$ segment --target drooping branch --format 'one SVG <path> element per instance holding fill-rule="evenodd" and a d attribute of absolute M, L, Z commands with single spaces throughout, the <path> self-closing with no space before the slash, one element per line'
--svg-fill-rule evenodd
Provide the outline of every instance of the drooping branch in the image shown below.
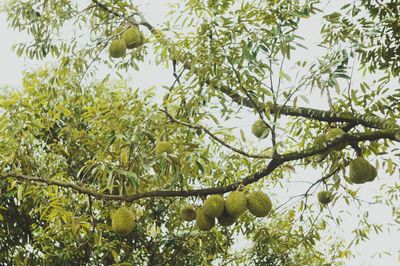
<path fill-rule="evenodd" d="M 246 177 L 240 181 L 229 184 L 230 185 L 202 189 L 182 190 L 157 190 L 137 193 L 129 195 L 115 195 L 103 194 L 88 188 L 77 185 L 72 183 L 20 174 L 14 174 L 10 173 L 2 176 L 0 178 L 14 178 L 23 181 L 41 183 L 49 185 L 54 185 L 60 187 L 69 188 L 83 194 L 86 194 L 102 200 L 122 201 L 131 202 L 144 198 L 161 197 L 178 197 L 203 196 L 213 194 L 222 194 L 236 189 L 240 184 L 245 185 L 254 183 L 267 176 L 281 165 L 287 162 L 306 158 L 321 153 L 339 146 L 344 142 L 349 143 L 356 143 L 362 141 L 375 141 L 381 139 L 389 139 L 397 141 L 400 141 L 398 134 L 400 134 L 400 129 L 391 129 L 367 133 L 353 134 L 355 135 L 346 134 L 322 146 L 314 146 L 299 152 L 292 152 L 280 155 L 270 161 L 265 168 L 252 175 Z"/>

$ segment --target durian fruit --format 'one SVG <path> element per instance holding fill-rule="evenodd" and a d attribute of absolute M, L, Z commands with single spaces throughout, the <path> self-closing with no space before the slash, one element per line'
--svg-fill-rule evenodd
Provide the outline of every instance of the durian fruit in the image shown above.
<path fill-rule="evenodd" d="M 124 40 L 128 49 L 132 49 L 138 47 L 142 42 L 142 37 L 141 33 L 137 27 L 136 26 L 132 26 L 124 32 L 123 36 L 123 40 Z"/>
<path fill-rule="evenodd" d="M 181 218 L 186 221 L 191 221 L 195 219 L 196 217 L 196 212 L 193 207 L 189 206 L 184 206 L 186 207 L 182 208 L 180 214 L 181 214 Z"/>
<path fill-rule="evenodd" d="M 318 200 L 320 203 L 325 205 L 326 204 L 330 203 L 334 198 L 333 194 L 329 191 L 320 191 L 317 196 Z"/>
<path fill-rule="evenodd" d="M 132 212 L 126 207 L 122 207 L 113 213 L 112 217 L 112 229 L 117 233 L 123 235 L 125 235 L 132 231 L 132 230 L 134 226 L 134 216 Z"/>
<path fill-rule="evenodd" d="M 156 144 L 155 151 L 156 155 L 159 155 L 165 152 L 168 154 L 173 152 L 173 149 L 172 144 L 166 141 L 161 141 Z"/>
<path fill-rule="evenodd" d="M 342 129 L 338 128 L 332 128 L 328 130 L 326 134 L 326 140 L 329 141 L 333 140 L 333 139 L 341 137 L 344 133 L 344 131 Z"/>
<path fill-rule="evenodd" d="M 314 139 L 314 145 L 317 146 L 321 146 L 326 143 L 326 139 L 325 135 L 317 135 Z"/>
<path fill-rule="evenodd" d="M 325 134 L 321 134 L 323 135 L 317 135 L 314 139 L 314 145 L 320 148 L 322 146 L 326 143 L 326 138 Z M 320 154 L 323 156 L 329 154 L 329 150 L 327 151 L 326 151 Z"/>
<path fill-rule="evenodd" d="M 266 138 L 269 134 L 269 130 L 268 128 L 262 120 L 257 120 L 257 121 L 253 123 L 252 128 L 252 133 L 258 138 Z"/>
<path fill-rule="evenodd" d="M 356 184 L 360 184 L 373 181 L 376 177 L 377 176 L 377 172 L 376 168 L 372 165 L 364 158 L 360 156 L 350 162 L 350 170 L 349 174 L 350 178 L 351 181 Z"/>
<path fill-rule="evenodd" d="M 247 207 L 247 202 L 245 194 L 243 191 L 236 190 L 236 191 L 231 192 L 227 197 L 225 203 L 226 210 L 229 215 L 236 217 L 240 216 L 240 215 L 246 211 Z"/>
<path fill-rule="evenodd" d="M 205 214 L 203 208 L 199 208 L 196 213 L 196 224 L 199 229 L 203 231 L 208 231 L 212 229 L 215 225 L 215 219 L 214 217 L 210 217 Z"/>
<path fill-rule="evenodd" d="M 229 226 L 233 224 L 237 221 L 237 217 L 229 215 L 225 209 L 221 216 L 218 217 L 218 223 L 222 226 Z"/>
<path fill-rule="evenodd" d="M 218 195 L 210 195 L 205 201 L 203 205 L 203 210 L 206 215 L 210 217 L 217 217 L 221 216 L 224 210 L 225 204 L 224 199 L 222 196 Z"/>
<path fill-rule="evenodd" d="M 113 58 L 120 58 L 126 55 L 126 45 L 123 39 L 117 39 L 112 41 L 109 47 L 109 56 Z"/>
<path fill-rule="evenodd" d="M 264 192 L 260 191 L 256 191 L 254 192 L 253 192 L 247 196 L 247 207 L 251 214 L 252 213 L 254 216 L 259 217 L 264 217 L 268 215 L 272 208 L 272 203 L 269 197 Z"/>
<path fill-rule="evenodd" d="M 328 130 L 325 136 L 326 140 L 327 141 L 331 141 L 342 136 L 345 132 L 342 129 L 338 128 L 332 128 Z M 345 148 L 346 144 L 344 143 L 340 145 L 336 147 L 335 146 L 335 150 L 339 151 Z"/>

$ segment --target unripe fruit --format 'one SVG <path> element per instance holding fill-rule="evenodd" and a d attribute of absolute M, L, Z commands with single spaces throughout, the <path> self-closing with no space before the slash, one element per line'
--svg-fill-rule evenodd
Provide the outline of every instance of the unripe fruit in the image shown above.
<path fill-rule="evenodd" d="M 215 218 L 207 216 L 204 212 L 202 208 L 199 208 L 196 213 L 196 224 L 199 229 L 200 230 L 204 231 L 208 231 L 212 229 L 215 225 Z"/>
<path fill-rule="evenodd" d="M 129 234 L 127 233 L 131 232 L 134 226 L 134 216 L 132 212 L 127 208 L 123 207 L 114 212 L 112 216 L 112 227 L 115 232 L 122 235 Z"/>
<path fill-rule="evenodd" d="M 193 207 L 189 206 L 185 206 L 187 207 L 182 208 L 181 213 L 181 218 L 186 221 L 191 221 L 195 219 L 196 217 L 196 213 Z"/>
<path fill-rule="evenodd" d="M 328 130 L 326 134 L 326 140 L 329 141 L 334 139 L 337 138 L 341 137 L 344 133 L 344 131 L 342 129 L 338 128 L 332 128 Z"/>
<path fill-rule="evenodd" d="M 269 130 L 268 128 L 262 120 L 257 120 L 252 126 L 252 133 L 258 138 L 266 138 L 269 134 Z"/>
<path fill-rule="evenodd" d="M 317 135 L 314 139 L 314 145 L 317 146 L 321 146 L 326 143 L 326 139 L 325 135 Z"/>
<path fill-rule="evenodd" d="M 361 157 L 357 157 L 357 158 L 351 161 L 350 164 L 350 169 L 349 176 L 351 181 L 356 184 L 360 184 L 373 181 L 376 177 L 377 175 L 377 171 L 375 167 L 368 162 L 365 158 Z"/>
<path fill-rule="evenodd" d="M 237 221 L 237 217 L 229 215 L 226 211 L 225 209 L 224 211 L 220 217 L 218 217 L 218 223 L 222 226 L 229 226 L 233 224 Z"/>
<path fill-rule="evenodd" d="M 236 217 L 240 216 L 240 215 L 246 211 L 247 206 L 247 202 L 246 197 L 243 191 L 233 191 L 227 196 L 225 204 L 226 210 L 229 215 Z"/>
<path fill-rule="evenodd" d="M 210 217 L 217 217 L 221 216 L 224 210 L 225 204 L 224 199 L 222 196 L 218 195 L 211 195 L 213 196 L 209 196 L 205 201 L 203 205 L 203 210 L 206 215 Z"/>
<path fill-rule="evenodd" d="M 317 196 L 318 200 L 321 204 L 325 204 L 323 205 L 330 203 L 334 198 L 333 194 L 331 192 L 327 191 L 320 191 Z"/>
<path fill-rule="evenodd" d="M 272 208 L 272 203 L 270 199 L 266 194 L 261 191 L 256 191 L 247 196 L 247 207 L 250 212 L 251 213 L 257 217 L 264 217 L 268 215 Z"/>
<path fill-rule="evenodd" d="M 131 27 L 124 32 L 123 37 L 124 40 L 128 49 L 132 49 L 139 46 L 142 42 L 142 36 L 137 27 L 136 26 L 132 26 L 134 27 Z"/>
<path fill-rule="evenodd" d="M 325 136 L 327 141 L 331 141 L 342 136 L 345 133 L 342 129 L 338 128 L 332 128 L 327 131 L 326 136 Z M 346 144 L 344 143 L 334 148 L 335 150 L 339 151 L 346 147 Z"/>
<path fill-rule="evenodd" d="M 109 53 L 110 57 L 115 58 L 119 58 L 125 56 L 126 52 L 126 45 L 124 41 L 120 39 L 118 39 L 112 41 L 109 47 Z"/>

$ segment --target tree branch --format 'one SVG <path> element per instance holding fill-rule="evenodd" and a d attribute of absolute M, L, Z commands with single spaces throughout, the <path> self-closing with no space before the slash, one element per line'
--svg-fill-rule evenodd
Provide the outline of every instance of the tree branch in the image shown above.
<path fill-rule="evenodd" d="M 293 152 L 280 155 L 270 161 L 265 168 L 252 175 L 246 177 L 240 181 L 224 186 L 200 189 L 182 190 L 178 191 L 158 190 L 137 193 L 129 195 L 115 195 L 103 194 L 85 187 L 80 186 L 72 183 L 21 174 L 14 174 L 10 173 L 5 175 L 0 176 L 2 179 L 7 178 L 13 178 L 24 181 L 42 183 L 49 185 L 55 185 L 60 187 L 69 188 L 83 194 L 86 194 L 102 200 L 108 200 L 132 202 L 143 198 L 162 197 L 178 197 L 203 196 L 213 194 L 222 194 L 234 190 L 240 185 L 246 185 L 257 182 L 259 180 L 267 176 L 283 163 L 295 160 L 303 159 L 323 152 L 339 146 L 344 142 L 349 143 L 356 143 L 362 141 L 374 141 L 385 138 L 393 140 L 399 141 L 397 134 L 400 134 L 400 129 L 392 129 L 366 133 L 354 134 L 355 135 L 344 134 L 343 136 L 332 141 L 323 146 L 317 146 L 298 152 Z"/>
<path fill-rule="evenodd" d="M 278 114 L 298 117 L 302 117 L 331 123 L 336 122 L 349 123 L 353 125 L 358 124 L 371 128 L 381 129 L 393 127 L 397 127 L 388 120 L 383 119 L 376 116 L 370 115 L 353 114 L 349 112 L 340 112 L 326 111 L 317 109 L 301 107 L 284 106 L 271 104 L 267 105 L 262 103 L 257 103 L 264 108 L 268 107 L 271 114 Z M 220 88 L 220 90 L 231 98 L 235 103 L 251 108 L 253 107 L 252 103 L 246 98 L 228 88 L 225 86 Z"/>
<path fill-rule="evenodd" d="M 98 6 L 98 7 L 111 14 L 112 14 L 117 17 L 125 19 L 127 18 L 121 14 L 117 13 L 119 12 L 114 11 L 109 8 L 104 4 L 100 2 L 97 0 L 92 0 L 92 2 Z"/>

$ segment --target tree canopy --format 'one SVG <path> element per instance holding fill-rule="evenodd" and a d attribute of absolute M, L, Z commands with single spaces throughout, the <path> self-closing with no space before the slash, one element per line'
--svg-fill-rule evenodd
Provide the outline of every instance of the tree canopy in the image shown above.
<path fill-rule="evenodd" d="M 156 22 L 150 21 L 143 5 L 126 0 L 58 1 L 53 0 L 39 1 L 7 1 L 5 8 L 10 27 L 28 34 L 29 40 L 14 45 L 15 55 L 44 62 L 42 67 L 25 71 L 21 88 L 3 88 L 0 98 L 0 239 L 0 265 L 317 265 L 343 265 L 352 254 L 352 247 L 376 233 L 399 226 L 399 193 L 400 91 L 399 85 L 400 63 L 400 1 L 350 1 L 333 12 L 323 11 L 329 1 L 245 0 L 172 1 L 167 16 Z M 212 195 L 228 195 L 236 190 L 244 193 L 249 207 L 249 195 L 255 191 L 263 191 L 273 203 L 267 217 L 256 218 L 253 211 L 245 211 L 232 226 L 217 225 L 206 231 L 200 230 L 197 221 L 184 221 L 180 213 L 185 206 L 193 206 L 198 217 L 205 199 Z M 303 22 L 320 17 L 320 56 L 298 59 L 298 55 L 307 50 L 307 37 L 299 33 Z M 351 217 L 357 225 L 351 243 L 337 237 L 330 227 L 341 227 L 344 215 L 339 208 L 346 206 L 365 210 L 360 217 Z M 122 235 L 113 230 L 113 214 L 122 207 L 127 207 L 134 217 L 133 229 Z M 368 207 L 374 203 L 391 208 L 393 219 L 387 225 L 371 222 Z M 144 71 L 149 64 L 170 72 L 170 83 L 159 85 L 157 74 Z M 358 193 L 367 186 L 374 187 L 373 201 L 365 201 Z M 135 82 L 145 79 L 153 85 L 148 87 L 136 87 Z M 361 82 L 354 80 L 357 74 L 361 75 Z"/>

